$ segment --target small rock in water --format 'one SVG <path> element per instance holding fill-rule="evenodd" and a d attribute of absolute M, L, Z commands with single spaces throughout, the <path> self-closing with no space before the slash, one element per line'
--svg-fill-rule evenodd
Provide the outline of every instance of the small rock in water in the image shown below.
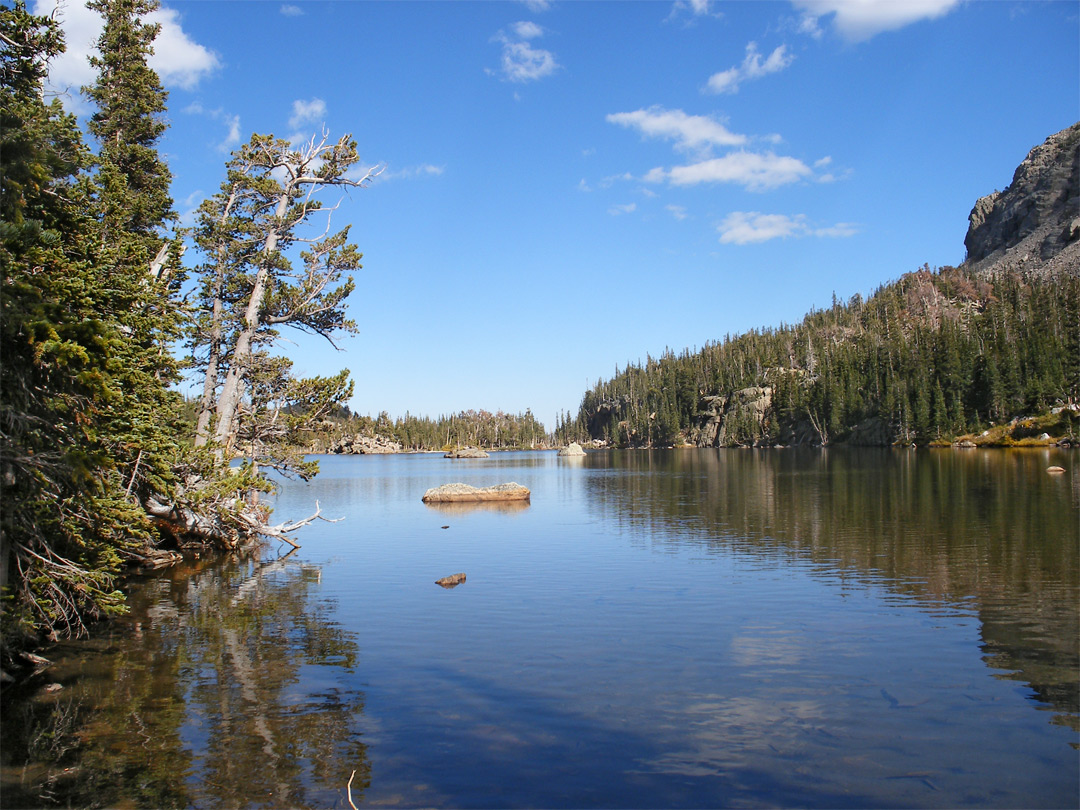
<path fill-rule="evenodd" d="M 467 581 L 465 573 L 458 573 L 453 575 L 445 577 L 436 581 L 437 584 L 444 588 L 453 588 Z"/>
<path fill-rule="evenodd" d="M 62 684 L 58 683 L 51 683 L 44 687 L 44 692 L 51 693 L 60 691 L 64 688 Z"/>
<path fill-rule="evenodd" d="M 444 525 L 439 528 L 443 529 L 448 529 L 449 527 L 449 525 Z"/>

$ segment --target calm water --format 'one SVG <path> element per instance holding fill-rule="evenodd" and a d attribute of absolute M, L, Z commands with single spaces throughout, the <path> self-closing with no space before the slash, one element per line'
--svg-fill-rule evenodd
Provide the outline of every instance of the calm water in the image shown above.
<path fill-rule="evenodd" d="M 132 596 L 132 614 L 93 640 L 52 650 L 59 691 L 7 696 L 3 713 L 3 806 L 59 804 L 123 807 L 347 807 L 346 782 L 357 806 L 514 807 L 1077 807 L 1080 787 L 1080 562 L 1080 456 L 1062 451 L 687 451 L 594 453 L 583 459 L 560 459 L 552 453 L 497 454 L 486 460 L 446 460 L 438 456 L 326 457 L 314 483 L 286 483 L 277 500 L 279 519 L 305 516 L 319 500 L 326 515 L 345 520 L 307 527 L 295 554 L 272 546 L 256 557 L 196 562 L 147 582 Z M 481 485 L 517 481 L 533 489 L 532 504 L 516 508 L 424 506 L 425 489 L 455 480 Z M 445 591 L 433 580 L 465 571 L 465 584 Z M 1045 473 L 1051 463 L 1067 467 L 1065 476 Z"/>

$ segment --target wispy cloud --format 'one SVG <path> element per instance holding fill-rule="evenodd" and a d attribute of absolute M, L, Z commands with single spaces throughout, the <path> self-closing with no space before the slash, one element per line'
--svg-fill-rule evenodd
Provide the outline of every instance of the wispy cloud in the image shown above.
<path fill-rule="evenodd" d="M 687 219 L 688 215 L 686 208 L 682 206 L 671 204 L 665 206 L 665 209 L 671 213 L 671 214 L 676 220 L 681 221 Z"/>
<path fill-rule="evenodd" d="M 747 143 L 746 136 L 730 132 L 724 125 L 709 117 L 686 114 L 683 110 L 667 110 L 656 105 L 647 109 L 606 115 L 607 122 L 639 131 L 643 136 L 674 141 L 676 150 L 704 150 L 716 146 L 738 146 Z"/>
<path fill-rule="evenodd" d="M 511 29 L 516 37 L 526 40 L 538 38 L 544 35 L 543 29 L 536 23 L 529 21 L 520 21 L 511 25 Z"/>
<path fill-rule="evenodd" d="M 656 183 L 665 182 L 677 186 L 688 186 L 709 183 L 728 183 L 742 186 L 750 191 L 763 191 L 794 183 L 812 176 L 813 170 L 797 158 L 778 156 L 771 152 L 761 153 L 738 151 L 727 155 L 669 169 L 655 168 L 648 172 L 643 179 L 647 182 Z"/>
<path fill-rule="evenodd" d="M 292 106 L 292 114 L 289 120 L 289 127 L 295 129 L 303 124 L 321 122 L 325 118 L 327 109 L 324 101 L 318 97 L 307 101 L 300 99 L 294 100 Z"/>
<path fill-rule="evenodd" d="M 833 27 L 841 37 L 852 42 L 866 41 L 882 32 L 896 30 L 918 21 L 936 19 L 948 13 L 960 4 L 961 0 L 860 0 L 792 0 L 794 6 L 803 12 L 800 30 L 812 36 L 821 36 L 820 20 L 831 15 Z"/>
<path fill-rule="evenodd" d="M 617 216 L 632 213 L 637 209 L 637 203 L 627 203 L 629 204 L 615 205 L 608 209 L 608 213 L 613 216 Z"/>
<path fill-rule="evenodd" d="M 849 237 L 858 233 L 858 227 L 851 223 L 838 223 L 830 227 L 816 228 L 810 226 L 805 215 L 764 214 L 759 212 L 732 212 L 717 227 L 721 243 L 741 245 L 761 243 L 777 239 L 810 237 L 829 238 Z"/>
<path fill-rule="evenodd" d="M 786 45 L 782 45 L 773 50 L 768 57 L 763 58 L 755 42 L 749 42 L 746 47 L 746 54 L 741 65 L 732 67 L 724 71 L 713 74 L 707 82 L 707 89 L 714 93 L 737 93 L 741 83 L 748 80 L 755 79 L 783 70 L 793 62 L 794 56 L 787 51 Z"/>
<path fill-rule="evenodd" d="M 280 14 L 290 17 L 301 16 L 305 13 L 303 11 L 299 6 L 292 4 L 282 4 L 279 10 Z"/>
<path fill-rule="evenodd" d="M 441 176 L 445 170 L 445 166 L 438 166 L 431 164 L 417 164 L 419 165 L 405 167 L 401 169 L 396 169 L 388 168 L 381 172 L 377 178 L 377 181 L 382 182 L 401 179 L 407 180 Z"/>
<path fill-rule="evenodd" d="M 513 23 L 509 28 L 509 33 L 501 31 L 492 39 L 502 44 L 502 55 L 499 73 L 508 81 L 521 83 L 539 80 L 556 72 L 560 67 L 554 54 L 550 51 L 532 46 L 529 41 L 543 36 L 543 28 L 530 21 Z"/>
<path fill-rule="evenodd" d="M 218 151 L 229 152 L 240 143 L 241 133 L 240 116 L 231 114 L 221 108 L 207 109 L 199 102 L 195 101 L 183 108 L 184 114 L 201 115 L 224 124 L 226 128 L 226 134 L 221 142 L 217 144 Z"/>
<path fill-rule="evenodd" d="M 690 16 L 691 22 L 697 18 L 709 16 L 718 18 L 722 16 L 720 12 L 715 10 L 718 4 L 717 0 L 675 0 L 667 19 L 669 21 L 679 18 L 686 14 Z"/>
<path fill-rule="evenodd" d="M 551 2 L 548 0 L 518 0 L 521 2 L 531 11 L 535 13 L 542 13 L 548 11 L 551 7 Z"/>
<path fill-rule="evenodd" d="M 79 95 L 80 88 L 93 82 L 97 76 L 87 60 L 94 54 L 103 26 L 102 17 L 79 2 L 65 2 L 61 0 L 34 0 L 33 13 L 44 16 L 55 16 L 62 28 L 67 50 L 50 62 L 48 84 L 50 91 L 62 94 L 69 109 L 82 112 L 87 107 Z M 180 13 L 174 9 L 162 7 L 146 16 L 147 23 L 160 24 L 161 29 L 153 44 L 154 52 L 147 62 L 159 75 L 164 85 L 190 90 L 220 66 L 220 60 L 214 52 L 191 39 L 182 27 Z"/>

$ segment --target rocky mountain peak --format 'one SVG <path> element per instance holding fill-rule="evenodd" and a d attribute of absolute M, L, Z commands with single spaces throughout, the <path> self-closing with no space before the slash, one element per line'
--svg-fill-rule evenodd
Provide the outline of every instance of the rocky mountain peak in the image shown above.
<path fill-rule="evenodd" d="M 967 264 L 979 272 L 994 273 L 1006 271 L 1043 274 L 1061 271 L 1080 272 L 1080 122 L 1051 136 L 1042 144 L 1033 148 L 1015 171 L 1012 182 L 1004 191 L 993 193 L 979 199 L 969 215 L 969 227 L 965 240 Z"/>

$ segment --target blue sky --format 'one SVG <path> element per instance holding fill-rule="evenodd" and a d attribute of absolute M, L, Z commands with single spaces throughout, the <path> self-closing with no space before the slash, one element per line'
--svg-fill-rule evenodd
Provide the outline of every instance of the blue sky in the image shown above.
<path fill-rule="evenodd" d="M 282 347 L 303 374 L 329 374 L 347 366 L 357 384 L 351 407 L 362 413 L 443 415 L 469 408 L 533 412 L 552 429 L 558 410 L 575 411 L 585 389 L 629 362 L 704 344 L 751 328 L 798 321 L 810 308 L 871 291 L 911 270 L 962 262 L 968 213 L 978 197 L 1005 187 L 1028 150 L 1080 118 L 1080 6 L 1076 2 L 812 0 L 741 2 L 248 2 L 171 0 L 155 16 L 164 26 L 153 62 L 170 92 L 169 131 L 161 146 L 174 174 L 173 195 L 183 220 L 220 185 L 228 152 L 255 132 L 289 136 L 353 133 L 366 165 L 386 167 L 376 182 L 347 196 L 335 215 L 335 225 L 349 224 L 365 259 L 349 308 L 361 331 L 334 350 L 323 341 L 293 334 Z M 90 81 L 86 59 L 97 18 L 68 0 L 61 12 L 72 52 L 53 65 L 51 79 L 58 91 Z M 56 0 L 36 0 L 38 13 L 51 11 Z M 84 110 L 76 94 L 65 103 Z"/>

